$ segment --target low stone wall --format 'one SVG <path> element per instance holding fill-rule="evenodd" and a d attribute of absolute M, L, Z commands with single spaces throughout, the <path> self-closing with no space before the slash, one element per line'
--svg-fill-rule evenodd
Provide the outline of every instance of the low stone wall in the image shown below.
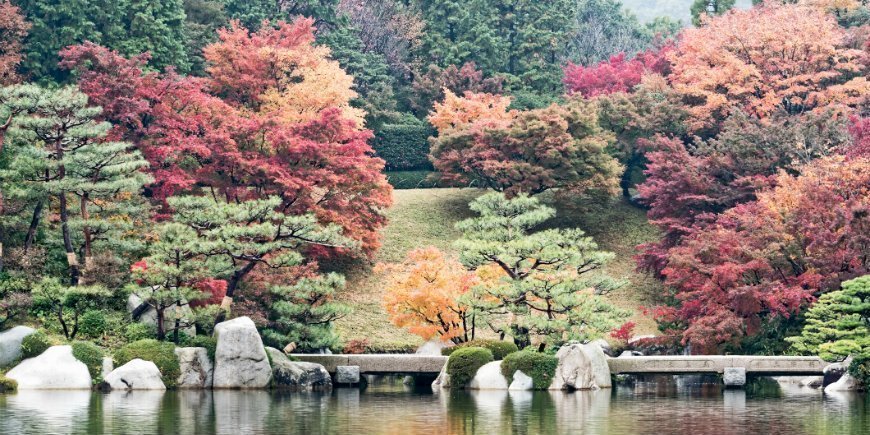
<path fill-rule="evenodd" d="M 293 357 L 301 361 L 321 364 L 330 373 L 336 373 L 338 366 L 360 366 L 360 374 L 399 374 L 414 375 L 421 374 L 438 375 L 447 361 L 448 357 L 431 355 L 389 354 L 339 354 L 335 355 L 321 354 L 292 354 Z"/>
<path fill-rule="evenodd" d="M 646 373 L 669 374 L 692 373 L 724 373 L 726 367 L 738 367 L 745 368 L 747 374 L 786 375 L 821 375 L 828 363 L 817 357 L 787 356 L 633 356 L 629 357 L 609 358 L 608 363 L 612 374 L 641 374 Z"/>

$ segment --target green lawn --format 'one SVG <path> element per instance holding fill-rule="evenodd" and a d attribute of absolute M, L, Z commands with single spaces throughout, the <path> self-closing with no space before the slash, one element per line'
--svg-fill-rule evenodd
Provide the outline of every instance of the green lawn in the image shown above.
<path fill-rule="evenodd" d="M 454 252 L 452 244 L 460 235 L 454 228 L 455 222 L 473 216 L 466 204 L 484 191 L 475 189 L 424 189 L 394 190 L 394 206 L 386 212 L 390 222 L 382 231 L 382 246 L 372 261 L 361 260 L 334 262 L 324 265 L 327 269 L 345 273 L 348 287 L 339 295 L 339 299 L 354 306 L 354 312 L 335 324 L 344 340 L 367 339 L 374 350 L 384 352 L 398 352 L 412 350 L 422 342 L 419 338 L 391 324 L 381 304 L 384 287 L 379 277 L 371 273 L 374 263 L 401 261 L 410 249 L 433 245 L 447 252 Z M 634 245 L 656 239 L 656 230 L 647 223 L 644 212 L 621 201 L 614 200 L 604 204 L 572 201 L 564 198 L 557 199 L 550 195 L 543 195 L 542 200 L 557 207 L 558 215 L 548 225 L 565 227 L 577 226 L 591 234 L 602 248 L 616 253 L 617 257 L 607 267 L 605 271 L 615 277 L 629 280 L 630 284 L 608 296 L 616 305 L 631 309 L 650 304 L 661 288 L 657 281 L 634 271 Z M 655 329 L 654 321 L 636 312 L 632 320 L 639 324 L 635 333 L 652 333 Z"/>

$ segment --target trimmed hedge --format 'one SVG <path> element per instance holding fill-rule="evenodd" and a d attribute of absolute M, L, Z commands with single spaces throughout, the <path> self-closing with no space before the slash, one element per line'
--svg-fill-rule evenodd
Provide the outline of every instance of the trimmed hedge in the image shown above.
<path fill-rule="evenodd" d="M 513 380 L 513 376 L 518 369 L 525 374 L 533 379 L 533 385 L 535 389 L 548 389 L 552 383 L 558 363 L 558 359 L 554 356 L 529 350 L 524 350 L 507 355 L 502 362 L 501 367 L 502 374 L 507 378 L 509 385 Z"/>
<path fill-rule="evenodd" d="M 162 342 L 152 339 L 144 339 L 126 345 L 114 353 L 115 366 L 119 367 L 136 358 L 154 362 L 157 367 L 161 372 L 163 381 L 167 388 L 174 387 L 180 374 L 180 366 L 179 361 L 174 351 L 176 346 L 170 342 Z"/>
<path fill-rule="evenodd" d="M 42 331 L 37 331 L 27 336 L 22 340 L 21 349 L 23 358 L 30 358 L 38 356 L 44 352 L 53 345 L 49 337 Z"/>
<path fill-rule="evenodd" d="M 379 129 L 373 142 L 373 147 L 377 156 L 385 160 L 386 164 L 386 170 L 390 171 L 405 170 L 431 169 L 432 165 L 428 158 L 430 149 L 428 139 L 433 133 L 431 127 L 427 124 L 414 118 L 409 118 L 398 124 L 385 124 Z"/>
<path fill-rule="evenodd" d="M 77 341 L 72 343 L 72 353 L 75 358 L 86 365 L 90 374 L 94 384 L 99 384 L 102 380 L 102 367 L 103 351 L 96 345 L 89 342 Z"/>
<path fill-rule="evenodd" d="M 494 360 L 502 360 L 506 356 L 519 350 L 517 346 L 513 342 L 496 340 L 489 340 L 477 339 L 451 347 L 442 349 L 441 351 L 443 356 L 449 356 L 456 350 L 469 347 L 480 347 L 488 349 L 492 352 Z"/>
<path fill-rule="evenodd" d="M 0 374 L 0 393 L 13 391 L 17 390 L 17 382 L 13 379 L 8 378 Z"/>
<path fill-rule="evenodd" d="M 125 327 L 124 334 L 126 341 L 130 343 L 155 337 L 157 333 L 156 325 L 136 322 L 129 324 Z"/>
<path fill-rule="evenodd" d="M 185 337 L 181 342 L 182 347 L 202 347 L 206 348 L 209 357 L 212 362 L 215 361 L 215 357 L 217 340 L 214 337 L 205 335 L 198 335 L 194 337 Z"/>
<path fill-rule="evenodd" d="M 450 378 L 451 387 L 460 388 L 465 387 L 474 377 L 478 369 L 487 363 L 493 361 L 493 355 L 491 351 L 485 348 L 479 347 L 465 347 L 457 350 L 451 354 L 448 360 L 446 370 Z"/>

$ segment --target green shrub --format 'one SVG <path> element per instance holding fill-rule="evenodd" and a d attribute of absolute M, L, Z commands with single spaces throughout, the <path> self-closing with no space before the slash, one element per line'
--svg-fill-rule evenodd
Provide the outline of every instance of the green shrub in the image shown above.
<path fill-rule="evenodd" d="M 72 342 L 72 353 L 75 358 L 86 365 L 90 374 L 94 384 L 99 384 L 102 380 L 102 366 L 103 350 L 93 343 L 81 341 Z"/>
<path fill-rule="evenodd" d="M 853 356 L 852 362 L 848 368 L 849 373 L 858 380 L 865 386 L 865 389 L 870 389 L 870 354 L 866 353 L 862 353 Z"/>
<path fill-rule="evenodd" d="M 146 339 L 152 339 L 156 337 L 157 332 L 155 324 L 138 323 L 131 323 L 125 327 L 124 335 L 128 343 Z"/>
<path fill-rule="evenodd" d="M 493 361 L 493 353 L 488 349 L 480 347 L 463 347 L 451 353 L 447 363 L 447 372 L 450 377 L 451 386 L 458 388 L 465 387 L 474 377 L 478 369 L 487 363 Z"/>
<path fill-rule="evenodd" d="M 126 345 L 114 353 L 114 359 L 115 365 L 119 367 L 136 358 L 154 362 L 161 373 L 164 384 L 169 388 L 174 387 L 180 372 L 180 367 L 178 359 L 174 351 L 175 345 L 169 342 L 161 342 L 154 339 L 143 339 Z"/>
<path fill-rule="evenodd" d="M 385 160 L 387 170 L 408 170 L 431 169 L 431 164 L 429 160 L 429 143 L 428 139 L 433 133 L 431 127 L 426 123 L 411 116 L 407 116 L 399 123 L 383 125 L 376 134 L 373 144 L 377 156 Z"/>
<path fill-rule="evenodd" d="M 449 356 L 456 350 L 467 347 L 482 347 L 491 351 L 493 355 L 494 360 L 502 360 L 505 356 L 518 351 L 518 347 L 513 342 L 496 340 L 489 340 L 477 339 L 451 347 L 442 349 L 442 355 Z"/>
<path fill-rule="evenodd" d="M 100 338 L 107 329 L 107 322 L 105 314 L 99 310 L 88 310 L 83 314 L 79 320 L 79 328 L 78 332 L 84 336 L 90 338 Z"/>
<path fill-rule="evenodd" d="M 535 389 L 547 389 L 551 385 L 558 363 L 558 359 L 554 356 L 529 350 L 525 350 L 507 355 L 502 362 L 501 367 L 502 374 L 507 378 L 509 383 L 513 381 L 513 376 L 518 369 L 525 374 L 533 379 L 533 385 Z"/>
<path fill-rule="evenodd" d="M 14 391 L 17 389 L 17 382 L 13 379 L 8 378 L 0 374 L 0 393 Z"/>
<path fill-rule="evenodd" d="M 215 338 L 210 336 L 204 335 L 198 335 L 194 337 L 185 337 L 185 339 L 181 341 L 181 345 L 185 347 L 203 347 L 207 349 L 208 355 L 212 362 L 215 358 L 216 346 L 217 342 Z"/>
<path fill-rule="evenodd" d="M 54 344 L 47 335 L 41 331 L 36 331 L 23 339 L 21 346 L 22 354 L 23 358 L 30 358 L 35 357 L 41 354 Z"/>

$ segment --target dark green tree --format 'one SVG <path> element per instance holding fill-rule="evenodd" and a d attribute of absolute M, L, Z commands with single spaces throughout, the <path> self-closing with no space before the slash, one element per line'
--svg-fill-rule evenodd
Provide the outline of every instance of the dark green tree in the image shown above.
<path fill-rule="evenodd" d="M 270 290 L 272 300 L 268 325 L 263 332 L 265 342 L 282 349 L 288 344 L 295 343 L 296 348 L 305 351 L 313 351 L 334 346 L 339 338 L 332 326 L 332 322 L 350 313 L 350 306 L 333 301 L 335 291 L 344 288 L 345 282 L 344 278 L 337 274 L 331 273 L 321 277 L 300 279 L 296 284 L 273 286 Z"/>
<path fill-rule="evenodd" d="M 59 2 L 43 0 L 19 0 L 17 4 L 33 26 L 25 41 L 25 58 L 21 69 L 33 79 L 42 82 L 64 82 L 70 77 L 68 72 L 58 68 L 58 52 L 65 47 L 89 41 L 120 51 L 123 55 L 133 55 L 148 51 L 152 54 L 151 66 L 161 69 L 171 65 L 181 72 L 187 71 L 189 66 L 185 49 L 185 35 L 184 28 L 185 16 L 182 0 L 122 0 L 109 2 L 93 0 L 74 0 Z"/>
<path fill-rule="evenodd" d="M 715 16 L 723 14 L 734 7 L 735 0 L 694 0 L 690 8 L 693 24 L 697 26 L 701 24 L 701 15 L 705 14 L 709 16 Z"/>
<path fill-rule="evenodd" d="M 460 253 L 460 261 L 469 269 L 491 268 L 499 278 L 478 290 L 483 293 L 476 299 L 480 309 L 495 314 L 510 315 L 508 330 L 501 333 L 511 335 L 519 348 L 524 348 L 532 344 L 532 335 L 542 339 L 540 347 L 557 346 L 569 340 L 581 340 L 599 337 L 619 324 L 629 313 L 606 302 L 600 295 L 625 284 L 601 273 L 600 269 L 614 257 L 612 253 L 599 251 L 596 243 L 580 229 L 559 229 L 533 230 L 555 215 L 555 210 L 540 204 L 537 199 L 522 195 L 507 200 L 502 193 L 488 193 L 471 202 L 470 208 L 480 216 L 457 223 L 457 227 L 464 235 L 457 243 Z"/>

